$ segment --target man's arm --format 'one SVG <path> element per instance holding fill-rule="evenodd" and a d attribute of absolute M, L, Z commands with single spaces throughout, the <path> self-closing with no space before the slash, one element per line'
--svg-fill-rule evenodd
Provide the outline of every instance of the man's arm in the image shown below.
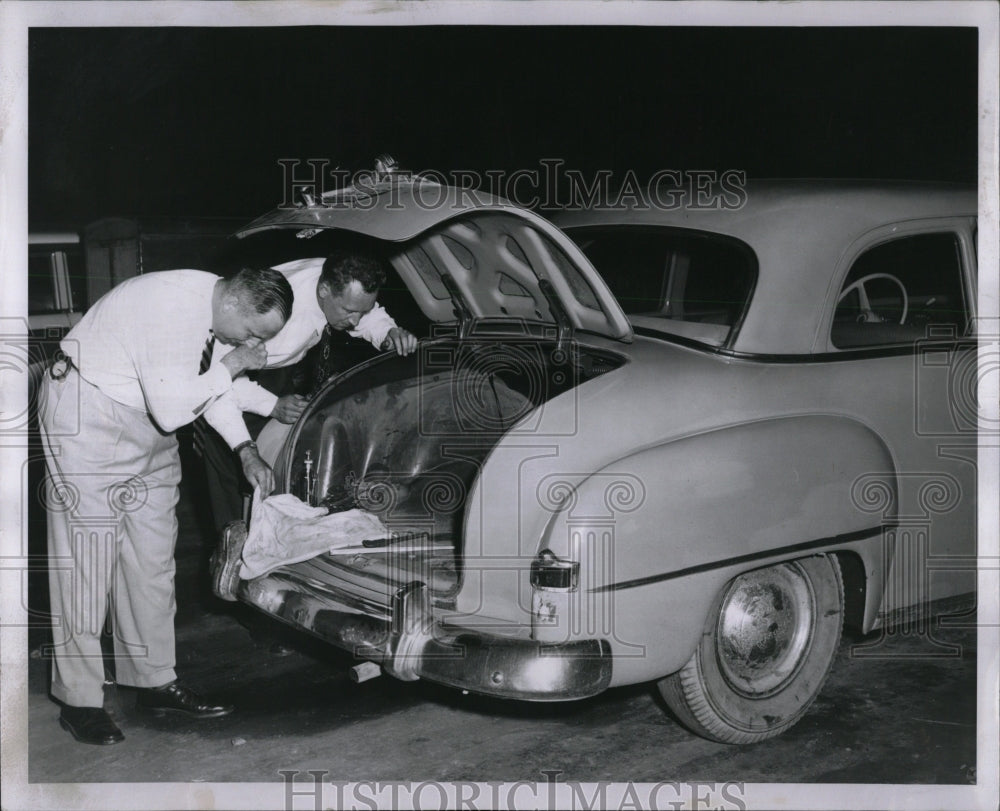
<path fill-rule="evenodd" d="M 242 416 L 242 411 L 236 390 L 236 382 L 233 388 L 215 401 L 204 413 L 206 422 L 219 433 L 231 449 L 251 439 Z"/>
<path fill-rule="evenodd" d="M 356 328 L 347 333 L 353 337 L 366 340 L 378 349 L 382 348 L 383 343 L 393 328 L 398 328 L 396 322 L 380 304 L 376 303 L 374 307 L 360 319 Z"/>
<path fill-rule="evenodd" d="M 259 489 L 262 497 L 270 495 L 274 488 L 274 476 L 271 467 L 262 459 L 254 442 L 248 441 L 237 447 L 236 452 L 239 458 L 244 475 L 254 489 Z"/>
<path fill-rule="evenodd" d="M 269 495 L 274 487 L 273 471 L 261 458 L 250 436 L 243 418 L 236 392 L 231 390 L 215 401 L 204 415 L 207 423 L 215 429 L 232 449 L 240 448 L 237 453 L 245 476 L 252 487 L 260 489 L 263 497 Z"/>
<path fill-rule="evenodd" d="M 242 377 L 234 381 L 230 395 L 238 410 L 276 419 L 286 424 L 293 423 L 300 415 L 308 402 L 307 398 L 294 394 L 279 397 L 254 381 Z M 236 424 L 231 406 L 225 403 L 209 421 L 229 443 L 231 448 L 248 439 L 241 433 L 235 434 Z M 215 426 L 215 420 L 219 420 L 220 426 Z M 239 424 L 244 425 L 241 418 Z"/>
<path fill-rule="evenodd" d="M 160 366 L 139 371 L 139 380 L 150 415 L 161 429 L 168 433 L 194 421 L 215 398 L 229 390 L 233 381 L 224 365 L 216 365 L 201 375 L 190 374 L 174 368 Z"/>
<path fill-rule="evenodd" d="M 239 448 L 238 455 L 244 474 L 252 486 L 260 489 L 263 496 L 269 495 L 274 487 L 273 471 L 261 457 L 251 439 L 242 416 L 244 410 L 281 419 L 283 412 L 279 413 L 279 407 L 286 398 L 279 398 L 254 382 L 242 377 L 233 383 L 232 389 L 214 402 L 205 413 L 206 421 L 219 433 L 231 449 Z M 300 398 L 304 409 L 305 399 Z M 283 423 L 295 420 L 282 419 Z"/>
<path fill-rule="evenodd" d="M 378 349 L 383 351 L 391 349 L 400 355 L 407 355 L 416 349 L 417 339 L 412 334 L 398 326 L 394 320 L 381 305 L 376 304 L 374 308 L 363 316 L 354 330 L 349 331 L 350 336 L 367 340 Z"/>
<path fill-rule="evenodd" d="M 149 412 L 161 429 L 170 432 L 192 422 L 208 408 L 216 398 L 230 390 L 233 378 L 248 369 L 260 368 L 267 357 L 261 344 L 248 343 L 231 351 L 218 362 L 213 362 L 203 374 L 196 374 L 195 363 L 190 362 L 186 352 L 170 351 L 164 347 L 152 347 L 136 364 L 139 380 Z"/>

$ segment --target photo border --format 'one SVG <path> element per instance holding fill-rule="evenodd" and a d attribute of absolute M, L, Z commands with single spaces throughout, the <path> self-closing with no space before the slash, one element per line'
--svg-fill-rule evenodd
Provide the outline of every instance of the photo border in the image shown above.
<path fill-rule="evenodd" d="M 0 266 L 3 270 L 0 322 L 4 335 L 16 337 L 26 332 L 26 278 L 20 270 L 27 248 L 28 32 L 31 27 L 162 26 L 287 26 L 566 25 L 566 3 L 559 0 L 496 2 L 349 2 L 327 5 L 293 2 L 62 2 L 7 0 L 0 4 Z M 677 3 L 579 0 L 573 3 L 572 25 L 713 26 L 971 26 L 979 29 L 979 333 L 998 336 L 998 117 L 998 5 L 992 2 L 852 2 L 746 3 L 709 0 Z M 287 800 L 282 782 L 254 783 L 41 784 L 27 782 L 27 645 L 26 610 L 19 602 L 23 567 L 21 486 L 8 472 L 22 470 L 27 451 L 25 438 L 0 434 L 0 640 L 3 808 L 280 808 Z M 881 808 L 921 809 L 996 808 L 998 793 L 998 595 L 1000 591 L 997 512 L 1000 475 L 996 442 L 979 446 L 979 609 L 977 785 L 971 786 L 872 784 L 745 784 L 744 800 L 749 808 L 854 809 Z M 995 374 L 981 376 L 979 396 L 984 422 L 995 426 L 1000 395 Z M 24 413 L 28 389 L 7 383 L 0 390 L 1 413 Z M 628 802 L 629 785 L 641 792 L 656 784 L 620 784 L 606 794 L 611 808 Z M 557 807 L 568 807 L 569 787 L 560 786 L 555 798 Z M 546 784 L 540 784 L 535 800 L 551 798 Z M 482 783 L 482 797 L 493 797 L 491 784 Z M 523 789 L 509 797 L 525 801 L 530 795 Z"/>

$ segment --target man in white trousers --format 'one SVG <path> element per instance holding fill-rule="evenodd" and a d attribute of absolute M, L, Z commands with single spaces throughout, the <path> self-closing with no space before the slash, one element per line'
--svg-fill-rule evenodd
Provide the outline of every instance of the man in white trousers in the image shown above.
<path fill-rule="evenodd" d="M 279 332 L 292 310 L 293 293 L 284 276 L 270 269 L 244 269 L 230 280 L 192 269 L 146 274 L 125 281 L 98 300 L 61 342 L 61 352 L 46 371 L 41 390 L 39 419 L 47 466 L 49 582 L 53 629 L 52 695 L 61 705 L 60 724 L 80 742 L 107 745 L 125 738 L 103 706 L 104 669 L 100 638 L 110 602 L 114 624 L 115 676 L 118 685 L 137 688 L 137 706 L 159 713 L 171 711 L 198 718 L 226 715 L 233 708 L 208 702 L 176 680 L 174 627 L 175 603 L 173 554 L 177 535 L 176 508 L 181 471 L 175 430 L 199 417 L 244 371 L 265 365 L 265 342 Z M 245 474 L 258 485 L 270 470 L 252 463 Z M 214 342 L 235 348 L 211 361 Z"/>

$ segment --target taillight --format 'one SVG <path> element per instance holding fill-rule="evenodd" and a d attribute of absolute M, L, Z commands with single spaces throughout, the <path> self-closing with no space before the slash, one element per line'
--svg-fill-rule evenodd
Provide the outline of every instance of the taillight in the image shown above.
<path fill-rule="evenodd" d="M 577 590 L 579 583 L 579 562 L 560 559 L 547 548 L 540 553 L 531 564 L 530 581 L 532 589 L 532 617 L 533 637 L 540 640 L 553 642 L 565 640 L 568 636 L 569 628 L 570 595 Z"/>
<path fill-rule="evenodd" d="M 541 552 L 532 563 L 530 577 L 531 586 L 536 589 L 566 591 L 574 591 L 578 587 L 580 562 L 563 560 L 547 549 Z"/>

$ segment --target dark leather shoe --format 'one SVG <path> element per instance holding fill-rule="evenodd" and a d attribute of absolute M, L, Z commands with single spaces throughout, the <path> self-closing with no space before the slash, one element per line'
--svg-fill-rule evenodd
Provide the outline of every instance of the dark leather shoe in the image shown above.
<path fill-rule="evenodd" d="M 209 718 L 227 715 L 233 711 L 234 707 L 230 705 L 217 705 L 211 704 L 196 693 L 175 681 L 167 685 L 155 688 L 139 688 L 136 706 L 153 711 L 157 716 L 167 712 L 181 713 L 195 718 Z"/>
<path fill-rule="evenodd" d="M 241 554 L 247 538 L 247 525 L 242 521 L 232 521 L 224 529 L 219 546 L 211 558 L 210 563 L 212 578 L 213 592 L 223 600 L 237 601 L 237 591 L 240 581 L 239 574 L 242 564 Z"/>
<path fill-rule="evenodd" d="M 85 707 L 77 707 L 63 704 L 59 719 L 61 727 L 66 730 L 78 741 L 85 743 L 97 745 L 110 745 L 118 743 L 124 740 L 124 735 L 108 714 L 103 708 Z"/>

